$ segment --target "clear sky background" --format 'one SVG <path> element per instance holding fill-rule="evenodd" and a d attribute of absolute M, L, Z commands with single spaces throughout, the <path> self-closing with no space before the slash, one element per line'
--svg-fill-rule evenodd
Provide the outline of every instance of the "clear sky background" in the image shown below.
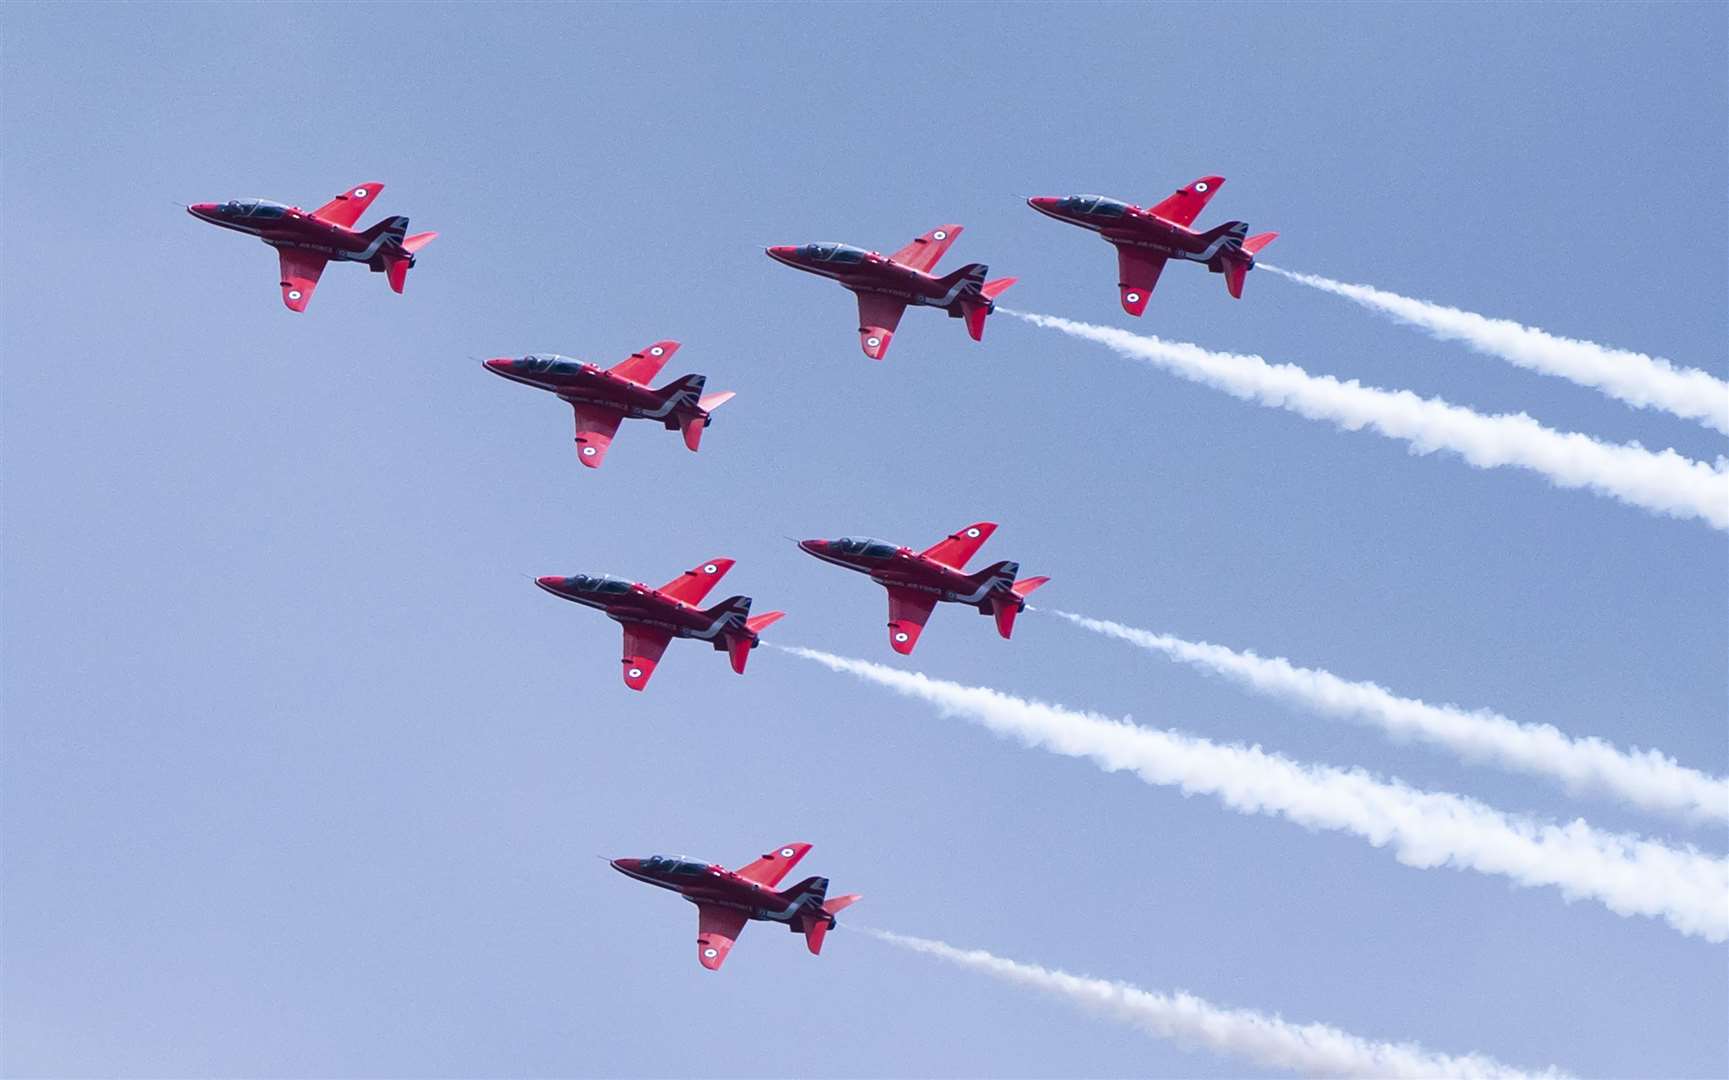
<path fill-rule="evenodd" d="M 841 930 L 817 959 L 780 928 L 753 923 L 718 977 L 696 966 L 690 906 L 617 875 L 595 857 L 677 851 L 734 865 L 796 838 L 864 923 L 1391 1039 L 1603 1076 L 1728 1074 L 1726 951 L 1649 920 L 1473 873 L 1405 868 L 1387 852 L 1025 749 L 785 654 L 759 649 L 743 679 L 700 645 L 675 642 L 645 695 L 622 687 L 616 625 L 532 587 L 532 575 L 604 570 L 657 584 L 707 556 L 739 559 L 726 585 L 790 614 L 771 637 L 1472 795 L 1499 807 L 1725 848 L 1723 831 L 1675 826 L 1287 708 L 1033 613 L 1007 643 L 971 611 L 940 609 L 910 662 L 888 651 L 882 590 L 801 554 L 782 537 L 868 533 L 920 546 L 981 517 L 1002 525 L 980 556 L 1053 576 L 1042 603 L 1265 653 L 1726 771 L 1726 538 L 1716 530 L 1244 403 L 1004 317 L 976 344 L 940 313 L 910 311 L 884 364 L 859 353 L 851 296 L 763 257 L 764 244 L 836 239 L 890 251 L 942 221 L 967 226 L 944 267 L 980 260 L 1019 278 L 1010 306 L 1139 329 L 1711 460 L 1727 448 L 1719 434 L 1429 339 L 1266 273 L 1233 302 L 1217 276 L 1173 265 L 1142 321 L 1120 313 L 1110 247 L 1027 209 L 1023 196 L 1093 190 L 1145 203 L 1213 171 L 1230 181 L 1201 220 L 1280 230 L 1271 260 L 1726 372 L 1727 31 L 1722 5 L 717 6 L 5 5 L 3 32 L 4 545 L 4 1070 L 13 1075 L 1235 1076 L 1251 1071 Z M 738 391 L 692 456 L 672 432 L 630 422 L 600 472 L 579 468 L 559 402 L 483 372 L 478 358 L 549 349 L 607 364 L 662 336 L 686 343 L 671 367 Z M 313 207 L 359 180 L 387 184 L 364 223 L 398 212 L 439 233 L 399 298 L 357 266 L 332 265 L 306 315 L 282 307 L 271 250 L 188 218 L 180 203 L 257 195 Z"/>

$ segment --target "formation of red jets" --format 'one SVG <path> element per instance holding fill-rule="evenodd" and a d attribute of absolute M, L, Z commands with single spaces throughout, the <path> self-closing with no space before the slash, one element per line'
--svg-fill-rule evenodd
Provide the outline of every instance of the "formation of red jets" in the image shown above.
<path fill-rule="evenodd" d="M 987 265 L 975 262 L 938 277 L 934 268 L 964 229 L 945 223 L 890 255 L 835 242 L 772 246 L 765 253 L 780 263 L 837 281 L 857 297 L 860 346 L 871 360 L 883 360 L 907 307 L 934 307 L 964 321 L 971 339 L 980 341 L 997 298 L 1018 280 L 1011 277 L 990 279 Z M 965 566 L 998 526 L 978 521 L 921 550 L 869 538 L 807 539 L 797 546 L 817 559 L 866 575 L 887 591 L 889 648 L 909 656 L 938 603 L 963 604 L 993 618 L 1000 636 L 1008 640 L 1028 595 L 1050 579 L 1019 577 L 1019 563 L 1004 560 L 970 573 Z M 696 452 L 716 409 L 735 395 L 730 391 L 705 394 L 706 376 L 690 373 L 655 389 L 652 385 L 681 343 L 663 339 L 606 368 L 551 353 L 488 359 L 483 366 L 504 378 L 555 394 L 573 408 L 578 461 L 587 468 L 600 468 L 623 419 L 649 419 L 680 432 L 688 449 Z M 1029 205 L 1047 216 L 1096 232 L 1118 250 L 1120 302 L 1128 315 L 1141 316 L 1168 260 L 1194 261 L 1223 276 L 1231 296 L 1240 298 L 1247 273 L 1276 232 L 1249 236 L 1246 223 L 1232 221 L 1198 233 L 1190 227 L 1225 180 L 1208 175 L 1148 208 L 1097 195 L 1029 198 Z M 673 638 L 699 639 L 725 654 L 740 675 L 763 630 L 784 616 L 779 610 L 751 616 L 752 598 L 738 594 L 704 609 L 701 605 L 735 561 L 717 556 L 657 587 L 605 575 L 541 576 L 535 584 L 557 597 L 600 610 L 623 627 L 622 675 L 627 688 L 643 690 Z M 438 233 L 407 234 L 407 217 L 389 217 L 361 231 L 354 227 L 384 186 L 364 182 L 310 212 L 260 198 L 188 205 L 189 214 L 218 226 L 256 236 L 278 251 L 283 302 L 291 311 L 304 312 L 328 262 L 358 262 L 385 274 L 392 290 L 401 294 L 417 255 Z M 811 847 L 794 842 L 734 871 L 676 856 L 613 859 L 611 866 L 632 878 L 676 892 L 699 907 L 698 960 L 708 970 L 720 968 L 744 924 L 751 920 L 783 922 L 817 954 L 838 913 L 859 897 L 826 898 L 827 878 L 810 877 L 784 892 L 775 888 Z"/>

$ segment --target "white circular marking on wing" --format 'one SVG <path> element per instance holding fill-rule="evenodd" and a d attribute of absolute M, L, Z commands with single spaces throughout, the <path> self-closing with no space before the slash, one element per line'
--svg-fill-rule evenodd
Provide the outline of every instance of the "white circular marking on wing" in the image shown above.
<path fill-rule="evenodd" d="M 939 241 L 947 239 L 947 234 L 946 230 L 935 230 L 932 235 L 934 239 Z"/>
<path fill-rule="evenodd" d="M 643 673 L 640 668 L 632 667 L 628 672 L 629 677 L 633 679 L 641 678 Z"/>
<path fill-rule="evenodd" d="M 585 456 L 593 456 L 596 452 L 596 448 L 592 446 L 583 446 L 580 452 Z"/>
<path fill-rule="evenodd" d="M 781 849 L 780 855 L 785 858 L 790 858 L 795 854 L 795 850 L 790 847 Z"/>
<path fill-rule="evenodd" d="M 657 357 L 663 355 L 665 350 L 659 346 L 655 346 L 650 349 L 650 354 Z"/>
<path fill-rule="evenodd" d="M 707 574 L 714 574 L 718 572 L 718 565 L 711 563 L 705 565 L 703 568 L 703 572 Z"/>
<path fill-rule="evenodd" d="M 713 959 L 718 956 L 718 950 L 711 947 L 703 949 L 703 956 L 709 959 Z"/>
<path fill-rule="evenodd" d="M 899 643 L 904 643 L 909 639 L 909 635 L 905 631 L 901 631 L 894 634 L 894 640 Z"/>
<path fill-rule="evenodd" d="M 357 188 L 353 193 L 354 197 L 359 198 L 364 198 L 367 194 L 367 189 L 363 187 L 361 188 Z"/>
<path fill-rule="evenodd" d="M 1135 303 L 1139 301 L 1140 295 L 1136 292 L 1130 292 L 1125 294 L 1125 299 L 1130 303 Z"/>
<path fill-rule="evenodd" d="M 296 301 L 300 300 L 302 298 L 302 294 L 300 290 L 294 289 L 296 290 L 290 290 L 288 294 L 289 299 Z"/>
<path fill-rule="evenodd" d="M 869 348 L 876 349 L 880 344 L 880 339 L 876 337 L 872 337 L 867 339 L 866 343 Z"/>
<path fill-rule="evenodd" d="M 977 527 L 967 528 L 965 535 L 970 538 L 976 538 L 980 535 L 980 531 Z"/>
<path fill-rule="evenodd" d="M 1195 183 L 1194 190 L 1199 193 L 1204 193 L 1209 190 L 1209 186 L 1205 181 Z"/>

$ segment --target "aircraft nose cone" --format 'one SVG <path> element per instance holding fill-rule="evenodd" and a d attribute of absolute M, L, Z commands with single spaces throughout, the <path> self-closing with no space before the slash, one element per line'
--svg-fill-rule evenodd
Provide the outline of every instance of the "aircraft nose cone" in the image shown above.
<path fill-rule="evenodd" d="M 639 872 L 642 860 L 635 858 L 620 858 L 609 861 L 612 867 L 622 873 L 631 874 Z"/>
<path fill-rule="evenodd" d="M 492 371 L 497 372 L 502 372 L 507 370 L 512 366 L 514 362 L 513 358 L 500 357 L 498 358 L 493 358 L 483 361 L 483 366 Z"/>
<path fill-rule="evenodd" d="M 559 587 L 563 585 L 565 578 L 558 576 L 550 576 L 540 576 L 535 579 L 537 586 L 550 591 L 556 591 Z"/>
<path fill-rule="evenodd" d="M 190 214 L 197 217 L 208 217 L 213 215 L 217 208 L 217 204 L 206 202 L 188 205 L 187 209 Z"/>
<path fill-rule="evenodd" d="M 787 262 L 791 261 L 796 251 L 796 247 L 791 245 L 778 245 L 765 248 L 765 253 L 778 261 Z"/>
<path fill-rule="evenodd" d="M 1027 198 L 1028 205 L 1041 212 L 1048 213 L 1052 212 L 1059 200 L 1057 197 L 1041 196 Z"/>
<path fill-rule="evenodd" d="M 798 546 L 806 552 L 814 554 L 821 552 L 827 545 L 827 541 L 823 539 L 807 539 L 798 541 Z"/>

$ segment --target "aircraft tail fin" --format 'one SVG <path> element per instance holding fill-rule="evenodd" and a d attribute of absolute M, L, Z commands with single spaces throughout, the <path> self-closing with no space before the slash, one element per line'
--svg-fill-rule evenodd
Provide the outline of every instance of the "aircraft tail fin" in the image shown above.
<path fill-rule="evenodd" d="M 731 390 L 708 395 L 700 396 L 695 403 L 696 410 L 682 410 L 678 412 L 678 422 L 685 444 L 690 451 L 695 452 L 699 449 L 702 433 L 711 421 L 710 411 L 729 400 L 735 395 Z"/>
<path fill-rule="evenodd" d="M 1010 588 L 1008 596 L 996 595 L 992 601 L 992 611 L 999 634 L 1005 639 L 1010 639 L 1018 614 L 1026 608 L 1025 597 L 1033 591 L 1049 581 L 1049 577 L 1041 576 L 1016 581 Z"/>
<path fill-rule="evenodd" d="M 698 374 L 688 374 L 654 391 L 660 406 L 666 409 L 666 413 L 656 415 L 670 416 L 672 411 L 697 406 L 701 398 L 706 380 L 705 376 Z"/>
<path fill-rule="evenodd" d="M 990 585 L 1007 589 L 1012 588 L 1020 567 L 1017 562 L 1005 560 L 993 564 L 968 575 L 969 580 L 976 586 Z"/>
<path fill-rule="evenodd" d="M 959 268 L 940 279 L 938 283 L 946 292 L 957 287 L 969 284 L 982 289 L 989 271 L 988 264 L 974 263 Z"/>
<path fill-rule="evenodd" d="M 1229 293 L 1234 298 L 1240 299 L 1242 295 L 1247 272 L 1251 263 L 1233 258 L 1225 260 L 1222 266 L 1222 270 Z"/>
<path fill-rule="evenodd" d="M 743 675 L 749 654 L 759 643 L 758 636 L 762 630 L 785 616 L 785 612 L 773 611 L 754 617 L 746 618 L 744 622 L 744 632 L 729 631 L 724 637 L 724 646 L 729 656 L 729 660 L 734 672 Z"/>
<path fill-rule="evenodd" d="M 1012 277 L 1005 277 L 986 282 L 981 287 L 981 291 L 987 299 L 993 299 L 1018 282 L 1018 278 Z"/>
<path fill-rule="evenodd" d="M 1252 255 L 1257 254 L 1277 238 L 1280 234 L 1275 231 L 1255 235 L 1244 240 L 1242 245 L 1245 251 Z"/>
<path fill-rule="evenodd" d="M 861 898 L 860 894 L 849 894 L 826 900 L 822 906 L 823 913 L 832 916 L 855 903 Z"/>
<path fill-rule="evenodd" d="M 1240 221 L 1228 221 L 1199 235 L 1204 242 L 1210 244 L 1219 240 L 1242 242 L 1247 236 L 1248 223 Z"/>
<path fill-rule="evenodd" d="M 823 901 L 818 912 L 806 915 L 803 921 L 803 931 L 806 937 L 808 950 L 814 955 L 819 955 L 827 932 L 836 925 L 835 915 L 861 898 L 858 894 L 850 894 Z"/>

